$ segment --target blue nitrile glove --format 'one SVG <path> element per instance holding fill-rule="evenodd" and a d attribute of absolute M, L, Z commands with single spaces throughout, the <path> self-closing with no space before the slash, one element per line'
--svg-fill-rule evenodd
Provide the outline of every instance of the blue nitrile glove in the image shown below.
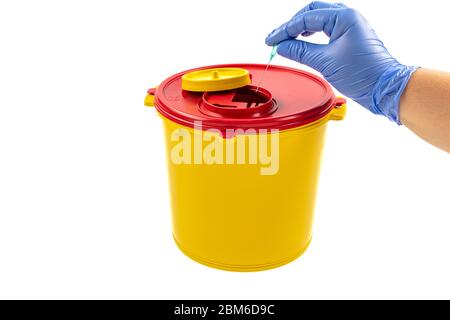
<path fill-rule="evenodd" d="M 363 16 L 357 11 L 342 4 L 334 4 L 322 2 L 313 2 L 298 13 L 289 21 L 273 31 L 266 39 L 266 44 L 272 46 L 278 44 L 278 54 L 306 65 L 318 71 L 338 90 L 376 114 L 384 115 L 399 124 L 399 104 L 401 96 L 412 74 L 418 68 L 403 65 L 391 56 Z M 322 31 L 330 38 L 329 45 L 316 44 L 294 39 L 299 35 L 308 36 Z"/>

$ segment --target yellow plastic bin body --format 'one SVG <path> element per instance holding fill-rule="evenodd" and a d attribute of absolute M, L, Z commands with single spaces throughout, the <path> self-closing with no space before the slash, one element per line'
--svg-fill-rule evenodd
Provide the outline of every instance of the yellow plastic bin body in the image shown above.
<path fill-rule="evenodd" d="M 246 272 L 268 270 L 288 263 L 296 259 L 305 252 L 311 240 L 315 201 L 322 153 L 327 125 L 330 120 L 340 120 L 344 118 L 346 105 L 342 102 L 337 104 L 319 119 L 308 124 L 271 133 L 243 133 L 228 137 L 182 125 L 162 116 L 164 125 L 169 173 L 173 227 L 173 236 L 178 246 L 187 256 L 200 263 L 214 268 L 231 271 Z M 212 141 L 225 153 L 232 148 L 235 153 L 223 163 L 205 163 L 204 158 L 196 161 L 194 153 L 201 149 L 202 154 Z M 261 139 L 267 142 L 267 150 L 278 150 L 278 160 L 272 157 L 272 164 L 249 163 L 250 154 Z M 193 152 L 184 159 L 190 159 L 182 164 L 172 160 L 181 140 L 181 135 Z M 238 147 L 245 148 L 246 163 L 238 163 Z M 275 174 L 261 174 L 262 167 L 267 170 L 277 170 Z M 202 145 L 200 149 L 194 149 L 199 145 L 200 140 Z M 275 169 L 273 162 L 278 161 Z M 275 142 L 278 148 L 272 148 Z M 272 139 L 273 134 L 278 136 Z"/>

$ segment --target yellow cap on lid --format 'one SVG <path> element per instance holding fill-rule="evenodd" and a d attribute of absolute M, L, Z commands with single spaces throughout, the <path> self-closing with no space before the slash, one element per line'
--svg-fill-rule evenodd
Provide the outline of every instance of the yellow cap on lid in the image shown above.
<path fill-rule="evenodd" d="M 200 92 L 222 91 L 234 89 L 243 87 L 251 83 L 250 75 L 248 70 L 240 68 L 215 68 L 211 69 L 206 69 L 187 73 L 182 76 L 182 89 L 187 91 Z"/>

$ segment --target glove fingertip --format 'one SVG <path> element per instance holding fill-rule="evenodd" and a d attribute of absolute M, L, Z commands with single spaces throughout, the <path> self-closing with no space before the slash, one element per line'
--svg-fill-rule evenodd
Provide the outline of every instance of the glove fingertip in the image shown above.
<path fill-rule="evenodd" d="M 269 46 L 273 46 L 274 45 L 272 39 L 269 37 L 268 36 L 265 40 L 265 44 Z"/>

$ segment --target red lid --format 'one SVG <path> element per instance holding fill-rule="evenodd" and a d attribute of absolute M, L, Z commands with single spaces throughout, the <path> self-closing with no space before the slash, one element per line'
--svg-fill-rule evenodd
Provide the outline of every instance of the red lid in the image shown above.
<path fill-rule="evenodd" d="M 165 117 L 184 126 L 194 127 L 194 122 L 201 121 L 204 130 L 213 128 L 224 132 L 228 129 L 277 129 L 282 130 L 302 126 L 320 119 L 330 112 L 336 105 L 336 99 L 330 86 L 325 80 L 307 72 L 291 68 L 271 65 L 264 77 L 261 87 L 257 90 L 254 84 L 258 84 L 267 65 L 251 64 L 230 64 L 204 67 L 190 70 L 174 75 L 162 82 L 156 91 L 149 94 L 155 94 L 155 105 L 158 111 Z M 181 77 L 186 73 L 199 70 L 224 67 L 243 68 L 248 70 L 251 76 L 253 85 L 227 91 L 207 92 L 191 92 L 182 90 L 182 82 Z"/>

